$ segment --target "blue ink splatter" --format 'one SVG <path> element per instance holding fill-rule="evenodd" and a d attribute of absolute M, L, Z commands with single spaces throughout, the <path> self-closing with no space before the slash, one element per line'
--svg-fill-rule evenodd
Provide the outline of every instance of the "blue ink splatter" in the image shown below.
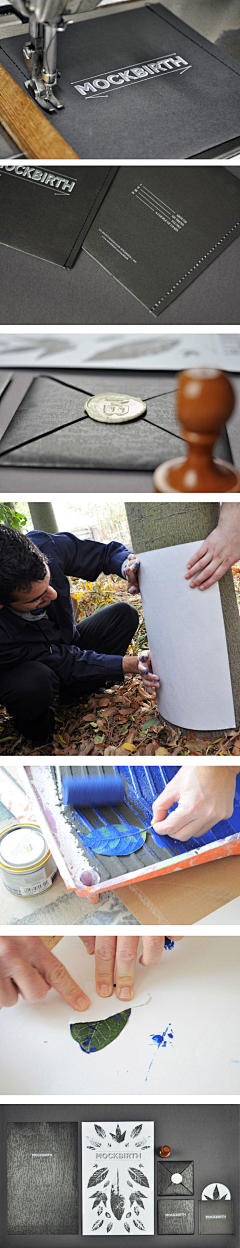
<path fill-rule="evenodd" d="M 170 950 L 174 947 L 174 941 L 169 938 L 165 937 L 165 941 L 164 948 Z"/>
<path fill-rule="evenodd" d="M 149 1073 L 153 1063 L 154 1057 L 156 1055 L 156 1051 L 161 1048 L 166 1048 L 168 1041 L 172 1042 L 174 1035 L 171 1024 L 170 1023 L 162 1034 L 155 1034 L 151 1035 L 151 1038 L 156 1047 L 155 1053 L 149 1066 L 145 1080 L 146 1083 Z"/>

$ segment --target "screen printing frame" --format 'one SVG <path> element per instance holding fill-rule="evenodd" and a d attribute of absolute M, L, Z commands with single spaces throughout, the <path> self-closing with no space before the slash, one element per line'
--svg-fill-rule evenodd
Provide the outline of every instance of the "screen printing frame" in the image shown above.
<path fill-rule="evenodd" d="M 176 853 L 172 859 L 170 857 L 164 860 L 146 867 L 126 872 L 107 880 L 100 880 L 91 886 L 75 884 L 48 822 L 42 803 L 38 798 L 31 779 L 32 768 L 24 765 L 24 786 L 34 807 L 37 818 L 45 837 L 47 843 L 52 852 L 62 878 L 67 888 L 73 890 L 80 896 L 88 897 L 93 903 L 97 902 L 100 892 L 102 893 L 154 878 L 163 878 L 167 875 L 177 871 L 215 861 L 220 858 L 228 857 L 240 854 L 240 831 L 229 836 L 209 843 L 199 848 L 189 849 L 184 853 Z M 58 791 L 59 807 L 61 803 L 60 797 L 62 782 L 61 765 L 55 764 L 53 769 L 56 774 L 56 794 Z M 135 765 L 145 765 L 145 759 L 135 759 Z M 124 766 L 123 760 L 115 758 L 115 766 Z M 49 767 L 47 771 L 51 772 L 53 768 Z M 161 764 L 155 764 L 157 768 Z M 167 770 L 163 766 L 163 771 Z"/>

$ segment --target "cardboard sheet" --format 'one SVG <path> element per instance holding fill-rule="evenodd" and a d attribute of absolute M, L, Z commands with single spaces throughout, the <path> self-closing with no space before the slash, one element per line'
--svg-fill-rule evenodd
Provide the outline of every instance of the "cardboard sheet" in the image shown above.
<path fill-rule="evenodd" d="M 70 1095 L 100 1099 L 103 1087 L 107 1094 L 120 1096 L 177 1095 L 238 1095 L 240 1091 L 240 1061 L 239 1042 L 240 1028 L 238 984 L 239 978 L 239 937 L 206 937 L 202 935 L 184 938 L 170 953 L 164 954 L 158 967 L 144 968 L 137 963 L 134 994 L 149 990 L 151 1001 L 140 1009 L 134 1008 L 125 1027 L 114 1042 L 99 1052 L 85 1054 L 71 1037 L 69 1023 L 69 1007 L 52 989 L 42 1003 L 31 1005 L 20 999 L 16 1006 L 0 1011 L 0 1093 L 4 1095 Z M 66 936 L 55 947 L 54 952 L 84 989 L 86 980 L 90 975 L 94 984 L 94 958 L 90 958 L 78 936 Z M 104 1019 L 106 1002 L 102 999 L 102 1015 Z"/>
<path fill-rule="evenodd" d="M 198 277 L 240 233 L 240 189 L 234 176 L 225 169 L 189 166 L 177 167 L 138 166 L 119 170 L 84 242 L 84 250 L 99 263 L 156 316 L 160 315 L 178 295 Z"/>
<path fill-rule="evenodd" d="M 54 128 L 66 139 L 80 158 L 115 159 L 115 154 L 122 159 L 151 159 L 188 158 L 238 137 L 240 132 L 239 102 L 240 96 L 240 67 L 238 63 L 183 22 L 159 3 L 134 10 L 134 5 L 129 7 L 129 12 L 119 12 L 70 26 L 58 38 L 58 65 L 61 75 L 57 90 L 58 98 L 65 108 L 53 115 Z M 24 29 L 21 34 L 2 41 L 0 55 L 4 66 L 23 88 L 26 77 L 23 55 Z"/>
<path fill-rule="evenodd" d="M 184 728 L 207 731 L 236 727 L 226 638 L 218 582 L 204 593 L 197 589 L 192 590 L 185 576 L 187 562 L 199 547 L 199 542 L 190 542 L 140 554 L 140 585 L 153 669 L 159 675 L 161 686 L 157 699 L 161 716 L 171 722 Z"/>
<path fill-rule="evenodd" d="M 66 164 L 50 168 L 46 165 L 36 165 L 31 162 L 19 165 L 10 161 L 0 167 L 0 241 L 8 246 L 66 267 L 72 267 L 93 218 L 114 176 L 114 170 L 110 170 L 106 167 L 80 168 Z"/>

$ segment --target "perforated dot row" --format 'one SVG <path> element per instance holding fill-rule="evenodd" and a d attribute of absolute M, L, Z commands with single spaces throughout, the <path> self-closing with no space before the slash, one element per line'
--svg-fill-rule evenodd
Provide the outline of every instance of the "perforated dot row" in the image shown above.
<path fill-rule="evenodd" d="M 185 279 L 188 276 L 196 270 L 200 266 L 202 262 L 210 256 L 223 242 L 226 238 L 240 226 L 240 220 L 234 226 L 230 228 L 216 244 L 212 246 L 208 252 L 203 255 L 200 260 L 193 265 L 183 276 L 183 277 L 174 284 L 171 289 L 166 292 L 153 306 L 150 310 L 153 314 L 157 307 L 159 307 L 162 302 L 176 290 Z"/>

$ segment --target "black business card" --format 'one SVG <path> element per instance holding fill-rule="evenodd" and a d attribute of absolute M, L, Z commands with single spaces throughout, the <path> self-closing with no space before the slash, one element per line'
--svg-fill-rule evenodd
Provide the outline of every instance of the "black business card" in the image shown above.
<path fill-rule="evenodd" d="M 157 1209 L 157 1229 L 159 1235 L 181 1235 L 194 1234 L 194 1198 L 186 1198 L 162 1197 L 158 1200 Z"/>
<path fill-rule="evenodd" d="M 0 241 L 6 245 L 42 258 L 61 266 L 72 267 L 91 223 L 114 177 L 115 170 L 107 167 L 82 168 L 74 165 L 58 165 L 52 168 L 30 162 L 23 164 L 14 163 L 9 161 L 0 167 Z"/>
<path fill-rule="evenodd" d="M 134 5 L 124 12 L 104 13 L 89 22 L 70 25 L 58 39 L 58 64 L 61 74 L 57 87 L 58 100 L 65 107 L 53 115 L 53 124 L 81 158 L 129 158 L 189 158 L 205 150 L 229 142 L 240 135 L 240 65 L 160 4 L 152 4 L 136 10 Z M 1 41 L 2 64 L 23 88 L 27 76 L 23 56 L 23 34 Z"/>
<path fill-rule="evenodd" d="M 236 177 L 223 168 L 186 166 L 152 167 L 146 166 L 124 167 L 119 170 L 84 242 L 84 249 L 157 317 L 183 290 L 197 278 L 240 233 L 240 185 Z"/>

